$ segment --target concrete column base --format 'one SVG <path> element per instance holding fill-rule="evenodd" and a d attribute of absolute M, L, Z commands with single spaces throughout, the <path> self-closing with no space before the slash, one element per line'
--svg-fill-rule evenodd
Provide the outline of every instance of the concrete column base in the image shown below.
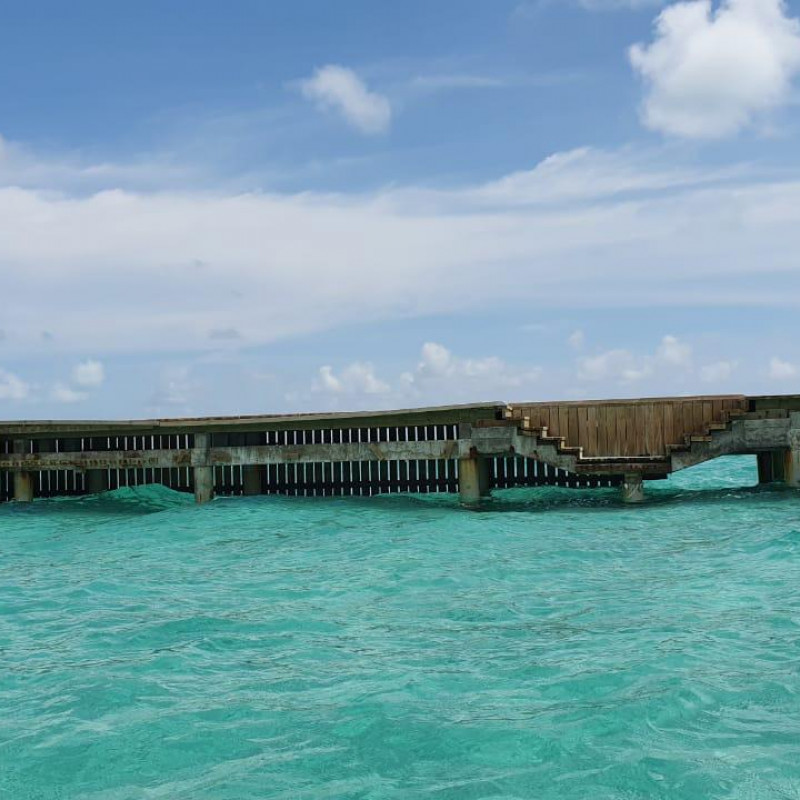
<path fill-rule="evenodd" d="M 13 481 L 14 489 L 14 500 L 18 502 L 32 502 L 34 494 L 34 474 L 30 472 L 15 472 Z"/>
<path fill-rule="evenodd" d="M 248 465 L 243 467 L 243 495 L 250 496 L 258 495 L 262 493 L 262 483 L 263 467 L 260 465 Z"/>
<path fill-rule="evenodd" d="M 14 500 L 18 502 L 32 502 L 34 493 L 34 474 L 26 471 L 18 471 L 13 473 L 13 480 Z M 21 455 L 30 453 L 30 442 L 25 440 L 14 440 L 13 445 L 13 453 Z"/>
<path fill-rule="evenodd" d="M 784 479 L 786 484 L 794 488 L 800 488 L 800 412 L 792 412 L 790 415 L 790 428 L 788 440 L 789 448 L 784 455 Z"/>
<path fill-rule="evenodd" d="M 211 501 L 214 496 L 214 472 L 213 467 L 207 466 L 194 467 L 194 493 L 197 504 L 203 504 Z"/>
<path fill-rule="evenodd" d="M 787 486 L 795 488 L 800 488 L 800 448 L 787 450 L 784 454 L 784 480 Z"/>
<path fill-rule="evenodd" d="M 108 490 L 108 475 L 107 470 L 95 469 L 91 470 L 87 470 L 85 474 L 85 489 L 88 494 L 95 494 L 104 492 Z"/>
<path fill-rule="evenodd" d="M 211 444 L 210 434 L 196 434 L 194 438 L 194 462 L 198 465 L 193 468 L 195 500 L 199 504 L 203 504 L 212 500 L 214 496 L 214 468 L 203 463 L 207 461 L 208 451 Z"/>
<path fill-rule="evenodd" d="M 463 458 L 459 460 L 459 494 L 462 504 L 469 505 L 477 505 L 481 498 L 490 494 L 489 481 L 489 463 L 487 459 L 479 457 Z"/>
<path fill-rule="evenodd" d="M 624 503 L 635 504 L 644 502 L 644 490 L 642 476 L 638 473 L 625 474 L 621 489 L 622 499 Z"/>

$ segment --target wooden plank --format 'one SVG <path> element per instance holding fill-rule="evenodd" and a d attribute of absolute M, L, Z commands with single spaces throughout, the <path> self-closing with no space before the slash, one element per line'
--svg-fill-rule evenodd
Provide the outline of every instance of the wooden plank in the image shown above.
<path fill-rule="evenodd" d="M 587 447 L 584 455 L 594 456 L 598 454 L 598 417 L 596 405 L 591 405 L 587 407 Z"/>
<path fill-rule="evenodd" d="M 558 422 L 558 431 L 556 435 L 568 438 L 569 432 L 569 416 L 568 407 L 565 405 L 560 405 L 557 412 Z"/>
<path fill-rule="evenodd" d="M 577 425 L 577 435 L 576 444 L 583 448 L 584 452 L 587 452 L 589 448 L 588 433 L 588 409 L 585 405 L 576 407 Z"/>
<path fill-rule="evenodd" d="M 579 415 L 579 406 L 568 406 L 568 432 L 566 436 L 568 445 L 573 446 L 580 446 Z"/>
<path fill-rule="evenodd" d="M 609 407 L 601 404 L 596 406 L 596 411 L 598 427 L 598 438 L 597 451 L 596 456 L 605 455 L 610 453 L 608 432 L 609 434 Z"/>

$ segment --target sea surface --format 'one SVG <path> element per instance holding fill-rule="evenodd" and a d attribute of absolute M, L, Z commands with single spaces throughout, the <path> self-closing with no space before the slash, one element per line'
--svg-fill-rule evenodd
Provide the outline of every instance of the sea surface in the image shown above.
<path fill-rule="evenodd" d="M 0 507 L 0 799 L 217 800 L 334 798 L 595 800 L 800 798 L 800 491 L 757 486 L 754 459 L 729 457 L 647 486 L 648 501 L 640 507 L 623 507 L 615 490 L 542 489 L 502 491 L 480 511 L 462 510 L 451 496 L 392 496 L 367 499 L 229 498 L 198 508 L 189 497 L 158 487 Z"/>

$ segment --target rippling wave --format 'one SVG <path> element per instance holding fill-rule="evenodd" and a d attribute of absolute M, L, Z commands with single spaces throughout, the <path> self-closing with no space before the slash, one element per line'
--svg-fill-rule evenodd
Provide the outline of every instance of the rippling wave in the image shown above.
<path fill-rule="evenodd" d="M 0 797 L 117 800 L 140 798 L 239 800 L 243 798 L 626 798 L 800 798 L 800 492 L 756 486 L 753 460 L 728 458 L 648 486 L 648 501 L 640 507 L 623 507 L 615 490 L 518 490 L 501 492 L 478 513 L 461 509 L 451 497 L 309 498 L 231 498 L 198 509 L 189 497 L 158 487 L 123 490 L 96 497 L 0 506 Z"/>

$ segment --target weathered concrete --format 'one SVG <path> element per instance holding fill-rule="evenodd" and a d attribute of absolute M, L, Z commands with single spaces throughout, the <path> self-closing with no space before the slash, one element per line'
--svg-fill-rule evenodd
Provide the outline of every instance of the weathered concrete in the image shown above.
<path fill-rule="evenodd" d="M 14 500 L 18 502 L 32 502 L 34 495 L 34 474 L 29 471 L 18 470 L 14 472 L 13 480 L 14 496 Z M 18 455 L 28 453 L 30 449 L 30 442 L 23 440 L 15 440 L 13 444 L 14 453 Z"/>
<path fill-rule="evenodd" d="M 790 415 L 790 427 L 788 437 L 788 449 L 785 454 L 784 471 L 784 478 L 787 485 L 796 488 L 800 488 L 800 412 L 792 412 Z"/>
<path fill-rule="evenodd" d="M 481 498 L 489 494 L 489 471 L 487 459 L 475 456 L 459 459 L 459 494 L 461 502 L 466 505 L 475 505 L 479 503 Z"/>
<path fill-rule="evenodd" d="M 263 468 L 258 465 L 247 465 L 243 467 L 243 482 L 242 489 L 244 495 L 252 496 L 261 494 L 262 490 L 262 484 Z"/>
<path fill-rule="evenodd" d="M 635 504 L 644 502 L 644 490 L 642 477 L 640 473 L 630 473 L 625 474 L 621 489 L 622 499 L 624 503 Z"/>
<path fill-rule="evenodd" d="M 194 449 L 192 455 L 192 460 L 195 465 L 193 469 L 194 479 L 194 491 L 196 502 L 202 504 L 209 502 L 214 498 L 214 468 L 207 463 L 210 441 L 210 434 L 203 433 L 194 435 Z"/>
<path fill-rule="evenodd" d="M 720 456 L 736 454 L 758 454 L 761 481 L 782 480 L 800 487 L 800 395 L 777 397 L 739 397 L 672 398 L 544 404 L 516 407 L 499 404 L 347 414 L 297 415 L 138 421 L 0 422 L 0 439 L 19 443 L 8 453 L 0 453 L 0 470 L 11 470 L 19 499 L 28 499 L 39 483 L 38 471 L 63 470 L 73 472 L 65 484 L 59 477 L 59 492 L 103 491 L 122 469 L 155 470 L 144 477 L 184 491 L 192 469 L 198 502 L 208 502 L 215 492 L 256 494 L 262 491 L 327 495 L 335 492 L 365 494 L 386 491 L 453 491 L 456 487 L 453 463 L 462 463 L 461 496 L 470 505 L 486 494 L 490 481 L 503 485 L 618 485 L 624 479 L 623 495 L 627 502 L 641 502 L 642 483 Z M 222 472 L 225 480 L 215 487 L 215 474 Z"/>

